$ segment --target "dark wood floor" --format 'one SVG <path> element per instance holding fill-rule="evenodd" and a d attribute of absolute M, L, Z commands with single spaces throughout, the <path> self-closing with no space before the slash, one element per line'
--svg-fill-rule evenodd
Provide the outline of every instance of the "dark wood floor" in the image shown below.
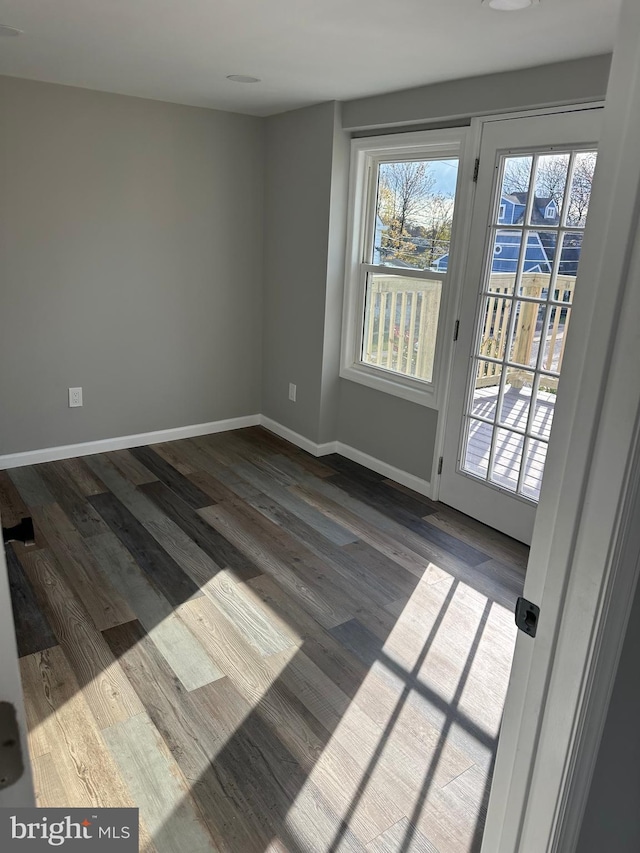
<path fill-rule="evenodd" d="M 377 853 L 468 853 L 479 849 L 492 765 L 515 638 L 512 609 L 524 581 L 525 547 L 336 455 L 317 460 L 260 428 L 0 472 L 0 509 L 6 526 L 31 513 L 37 530 L 36 547 L 10 545 L 7 551 L 38 801 L 41 806 L 140 806 L 143 851 L 162 853 L 321 853 L 368 850 Z"/>

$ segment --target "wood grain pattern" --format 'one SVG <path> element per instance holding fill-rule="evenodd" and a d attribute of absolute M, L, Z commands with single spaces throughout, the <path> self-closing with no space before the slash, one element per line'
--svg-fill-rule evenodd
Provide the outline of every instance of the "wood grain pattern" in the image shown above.
<path fill-rule="evenodd" d="M 109 575 L 113 584 L 127 600 L 149 636 L 175 674 L 187 690 L 195 689 L 221 677 L 220 673 L 200 645 L 177 617 L 169 603 L 145 577 L 131 555 L 114 535 L 110 533 L 92 538 L 88 544 L 97 560 Z"/>
<path fill-rule="evenodd" d="M 235 575 L 242 580 L 247 580 L 262 573 L 260 569 L 248 559 L 217 531 L 209 525 L 185 502 L 162 482 L 146 484 L 140 488 L 149 498 L 195 542 L 198 547 L 212 558 L 219 566 L 232 569 Z"/>
<path fill-rule="evenodd" d="M 182 853 L 186 850 L 196 853 L 218 853 L 213 840 L 204 823 L 201 813 L 190 796 L 188 784 L 180 772 L 160 735 L 146 714 L 142 713 L 104 731 L 103 736 L 135 801 L 145 816 L 145 820 L 157 848 L 164 853 Z"/>
<path fill-rule="evenodd" d="M 59 570 L 82 604 L 90 614 L 95 626 L 100 630 L 131 620 L 134 616 L 129 606 L 104 576 L 95 562 L 82 537 L 57 503 L 45 506 L 32 508 L 34 522 L 38 528 L 44 531 L 50 549 L 57 557 Z M 28 556 L 28 549 L 23 553 Z"/>
<path fill-rule="evenodd" d="M 31 467 L 15 468 L 10 470 L 9 475 L 25 504 L 32 508 L 38 506 L 54 503 L 55 499 L 38 473 L 38 466 L 29 466 Z"/>
<path fill-rule="evenodd" d="M 7 471 L 0 471 L 0 515 L 2 518 L 3 526 L 7 527 L 15 525 L 23 518 L 29 516 L 29 511 L 25 503 L 13 482 L 10 478 Z"/>
<path fill-rule="evenodd" d="M 151 471 L 173 492 L 190 507 L 196 509 L 209 505 L 212 501 L 209 497 L 149 447 L 141 447 L 132 449 L 131 454 Z"/>
<path fill-rule="evenodd" d="M 526 548 L 359 465 L 334 456 L 318 460 L 258 427 L 240 431 L 38 466 L 0 477 L 0 509 L 35 516 L 36 548 L 11 545 L 12 591 L 17 620 L 31 754 L 40 804 L 115 805 L 134 802 L 141 808 L 142 850 L 148 853 L 219 850 L 223 853 L 479 853 L 499 726 L 515 637 L 512 609 L 523 583 Z"/>
<path fill-rule="evenodd" d="M 100 728 L 106 727 L 140 712 L 141 706 L 101 635 L 94 627 L 90 616 L 61 577 L 59 566 L 52 555 L 44 549 L 24 556 L 23 565 L 48 619 L 82 689 L 83 694 Z"/>
<path fill-rule="evenodd" d="M 91 505 L 86 501 L 85 496 L 75 485 L 73 478 L 69 475 L 65 466 L 58 461 L 38 466 L 39 473 L 58 504 L 78 531 L 85 537 L 99 534 L 107 531 L 107 527 Z"/>
<path fill-rule="evenodd" d="M 8 546 L 5 550 L 7 567 L 11 596 L 19 658 L 54 646 L 58 643 L 46 617 L 39 606 L 36 596 L 12 547 Z"/>
<path fill-rule="evenodd" d="M 212 706 L 202 703 L 203 690 L 190 697 L 175 680 L 162 658 L 138 623 L 129 623 L 105 632 L 105 637 L 112 650 L 119 658 L 147 711 L 190 785 L 192 797 L 198 805 L 219 849 L 232 850 L 263 851 L 274 828 L 268 824 L 266 832 L 261 816 L 253 816 L 250 802 L 241 794 L 234 772 L 224 769 L 217 760 L 227 741 L 252 711 L 236 691 L 233 696 L 221 687 L 210 688 L 206 695 L 216 699 L 214 708 L 224 704 L 229 723 L 227 729 L 212 723 Z M 244 820 L 238 821 L 237 804 L 242 806 Z M 211 771 L 212 761 L 216 761 L 216 773 Z"/>
<path fill-rule="evenodd" d="M 163 550 L 157 542 L 118 499 L 110 494 L 90 496 L 90 501 L 156 587 L 163 593 L 171 604 L 177 606 L 192 596 L 199 593 L 199 589 L 176 562 Z"/>

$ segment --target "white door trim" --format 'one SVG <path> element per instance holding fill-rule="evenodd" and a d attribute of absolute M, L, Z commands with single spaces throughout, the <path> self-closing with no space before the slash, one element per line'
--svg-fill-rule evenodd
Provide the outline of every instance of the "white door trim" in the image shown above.
<path fill-rule="evenodd" d="M 638 575 L 640 542 L 629 518 L 638 496 L 640 477 L 637 445 L 640 390 L 636 379 L 640 371 L 640 242 L 637 238 L 640 177 L 640 6 L 633 0 L 625 1 L 611 75 L 594 189 L 581 262 L 581 285 L 572 322 L 583 332 L 569 337 L 563 370 L 566 391 L 559 399 L 533 540 L 525 596 L 541 605 L 541 617 L 536 641 L 519 634 L 504 716 L 482 850 L 486 853 L 574 853 L 632 598 Z"/>

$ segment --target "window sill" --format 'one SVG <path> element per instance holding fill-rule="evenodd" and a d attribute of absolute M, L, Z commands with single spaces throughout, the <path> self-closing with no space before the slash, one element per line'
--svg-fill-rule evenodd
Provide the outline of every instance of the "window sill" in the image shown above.
<path fill-rule="evenodd" d="M 409 401 L 414 403 L 432 408 L 438 408 L 438 402 L 436 388 L 434 384 L 401 376 L 390 371 L 361 364 L 354 364 L 341 367 L 339 374 L 341 378 L 361 384 L 371 388 Z"/>

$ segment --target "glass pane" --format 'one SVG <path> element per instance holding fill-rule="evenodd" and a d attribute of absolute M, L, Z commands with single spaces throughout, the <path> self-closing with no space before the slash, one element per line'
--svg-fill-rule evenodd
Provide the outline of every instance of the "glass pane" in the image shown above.
<path fill-rule="evenodd" d="M 513 336 L 508 361 L 534 368 L 536 367 L 546 312 L 546 305 L 527 302 L 516 302 L 516 318 Z"/>
<path fill-rule="evenodd" d="M 534 199 L 529 220 L 531 224 L 538 226 L 548 225 L 557 226 L 560 220 L 560 214 L 563 202 L 570 158 L 570 153 L 544 154 L 538 157 L 534 185 Z"/>
<path fill-rule="evenodd" d="M 557 386 L 557 380 L 543 376 L 539 377 L 539 383 L 534 412 L 531 428 L 531 432 L 547 440 L 549 439 L 554 414 Z"/>
<path fill-rule="evenodd" d="M 554 290 L 554 300 L 572 302 L 573 294 L 583 240 L 583 232 L 568 232 L 563 235 L 561 255 L 556 286 Z"/>
<path fill-rule="evenodd" d="M 371 263 L 401 268 L 447 270 L 458 168 L 458 159 L 435 159 L 381 163 L 378 168 L 378 182 L 376 213 Z"/>
<path fill-rule="evenodd" d="M 540 369 L 558 373 L 560 372 L 564 353 L 571 309 L 566 307 L 551 306 L 544 333 L 544 350 Z"/>
<path fill-rule="evenodd" d="M 477 363 L 475 382 L 473 394 L 472 412 L 473 416 L 494 420 L 496 412 L 496 407 L 502 370 L 502 365 L 480 360 Z"/>
<path fill-rule="evenodd" d="M 362 356 L 363 362 L 430 382 L 432 382 L 441 295 L 441 282 L 375 273 L 368 275 L 365 304 L 365 317 Z"/>
<path fill-rule="evenodd" d="M 524 469 L 521 487 L 521 494 L 532 499 L 537 501 L 539 499 L 540 491 L 546 458 L 548 446 L 546 442 L 528 439 L 524 463 Z"/>
<path fill-rule="evenodd" d="M 478 355 L 498 359 L 503 359 L 509 327 L 509 321 L 513 300 L 496 295 L 490 295 L 485 298 L 485 307 L 482 322 Z"/>
<path fill-rule="evenodd" d="M 512 368 L 508 368 L 504 392 L 500 412 L 499 420 L 502 425 L 511 427 L 522 431 L 526 430 L 533 387 L 535 378 L 532 372 Z"/>
<path fill-rule="evenodd" d="M 533 158 L 530 154 L 526 156 L 508 156 L 504 158 L 504 167 L 502 187 L 498 201 L 495 220 L 497 224 L 514 225 L 523 223 L 530 185 Z"/>
<path fill-rule="evenodd" d="M 497 429 L 496 441 L 493 462 L 493 469 L 491 475 L 491 481 L 500 486 L 514 492 L 516 492 L 522 456 L 524 437 L 505 429 Z"/>
<path fill-rule="evenodd" d="M 512 295 L 519 264 L 522 264 L 522 276 L 520 286 L 520 294 L 534 298 L 546 299 L 548 286 L 556 251 L 558 237 L 555 231 L 529 230 L 524 232 L 525 238 L 521 230 L 498 231 L 494 235 L 490 274 L 487 291 Z M 526 246 L 521 258 L 521 243 L 526 238 Z"/>
<path fill-rule="evenodd" d="M 463 463 L 464 470 L 486 480 L 488 472 L 488 466 L 493 427 L 480 421 L 469 419 L 468 435 Z"/>
<path fill-rule="evenodd" d="M 585 227 L 590 199 L 593 177 L 595 170 L 597 154 L 594 150 L 590 152 L 581 152 L 576 155 L 569 196 L 566 224 L 571 227 Z"/>

